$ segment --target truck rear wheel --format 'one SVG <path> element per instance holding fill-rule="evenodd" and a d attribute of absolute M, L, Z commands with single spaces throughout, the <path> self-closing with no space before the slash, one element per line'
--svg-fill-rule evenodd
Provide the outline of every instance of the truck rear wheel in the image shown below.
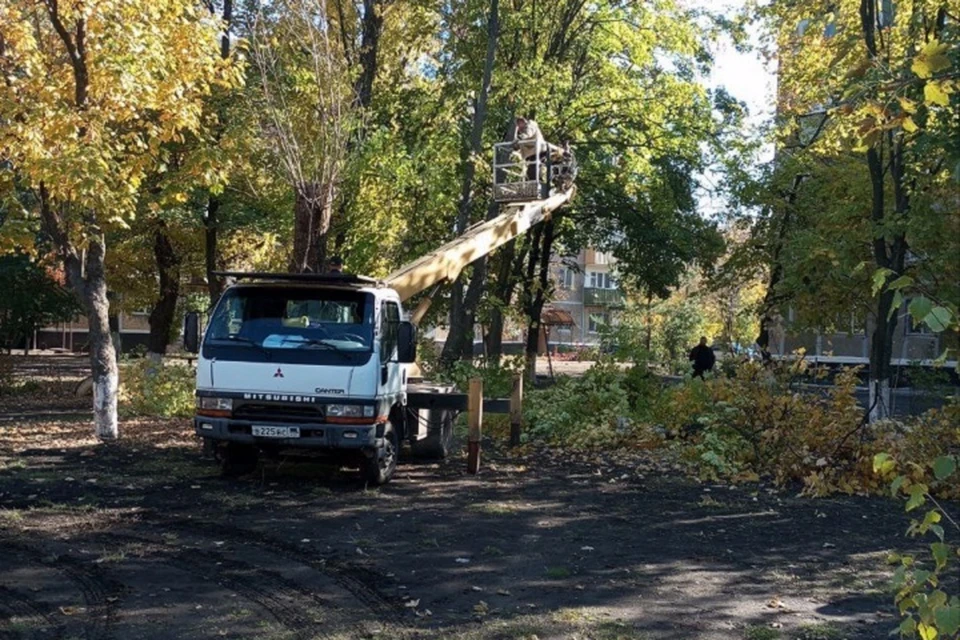
<path fill-rule="evenodd" d="M 378 486 L 385 484 L 392 478 L 396 469 L 399 450 L 399 444 L 396 432 L 389 422 L 385 426 L 383 440 L 383 448 L 376 453 L 373 457 L 365 460 L 362 464 L 360 470 L 362 477 L 367 485 Z"/>
<path fill-rule="evenodd" d="M 447 458 L 453 450 L 454 442 L 453 419 L 450 411 L 440 411 L 435 421 L 431 421 L 427 437 L 411 444 L 411 451 L 415 457 L 426 459 L 439 460 Z"/>
<path fill-rule="evenodd" d="M 225 477 L 234 477 L 249 474 L 256 470 L 258 455 L 256 447 L 249 445 L 243 445 L 235 443 L 229 443 L 219 451 L 219 455 L 221 463 L 221 474 Z"/>

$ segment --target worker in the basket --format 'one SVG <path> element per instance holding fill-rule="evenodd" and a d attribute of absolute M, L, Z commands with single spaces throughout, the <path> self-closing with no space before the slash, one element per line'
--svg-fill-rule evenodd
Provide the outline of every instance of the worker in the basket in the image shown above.
<path fill-rule="evenodd" d="M 513 147 L 518 151 L 525 162 L 527 168 L 526 172 L 528 180 L 533 181 L 538 180 L 536 159 L 538 155 L 545 160 L 547 149 L 547 145 L 537 124 L 533 119 L 529 120 L 523 116 L 516 116 L 516 129 Z"/>
<path fill-rule="evenodd" d="M 338 256 L 333 256 L 329 261 L 329 268 L 328 273 L 332 275 L 343 275 L 343 263 L 342 259 Z"/>

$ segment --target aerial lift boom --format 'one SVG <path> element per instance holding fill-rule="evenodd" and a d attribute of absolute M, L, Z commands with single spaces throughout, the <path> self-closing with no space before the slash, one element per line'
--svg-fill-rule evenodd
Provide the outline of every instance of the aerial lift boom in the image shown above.
<path fill-rule="evenodd" d="M 536 175 L 540 175 L 540 156 L 533 160 L 516 162 L 494 162 L 494 195 L 497 200 L 505 203 L 502 213 L 493 219 L 476 224 L 455 239 L 395 271 L 384 280 L 385 285 L 397 291 L 402 302 L 406 301 L 415 295 L 433 288 L 434 293 L 440 284 L 452 283 L 467 266 L 527 231 L 535 225 L 550 218 L 554 212 L 571 200 L 576 190 L 571 181 L 562 180 L 563 172 L 572 168 L 572 156 L 564 162 L 554 164 L 547 161 L 547 175 L 557 187 L 548 192 L 549 184 L 541 185 L 539 181 L 526 180 L 527 165 L 536 165 Z M 410 316 L 412 323 L 419 324 L 430 305 L 434 294 L 430 293 Z M 543 195 L 539 198 L 518 198 L 516 193 L 531 192 Z M 518 175 L 524 177 L 518 182 L 509 179 Z M 519 171 L 509 172 L 510 167 L 519 167 Z M 495 155 L 501 153 L 501 149 L 495 149 Z"/>

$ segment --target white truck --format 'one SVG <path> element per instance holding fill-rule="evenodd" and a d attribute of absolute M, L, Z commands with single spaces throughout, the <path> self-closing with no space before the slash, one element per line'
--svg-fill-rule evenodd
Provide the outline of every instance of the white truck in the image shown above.
<path fill-rule="evenodd" d="M 414 452 L 437 457 L 446 456 L 452 441 L 451 410 L 458 402 L 437 402 L 450 389 L 415 380 L 416 324 L 424 316 L 433 293 L 441 284 L 454 281 L 463 268 L 545 219 L 571 199 L 574 190 L 571 182 L 550 180 L 561 172 L 552 166 L 535 189 L 514 188 L 528 175 L 521 161 L 520 171 L 509 171 L 505 163 L 495 164 L 495 195 L 506 204 L 498 217 L 470 228 L 463 235 L 380 280 L 348 275 L 225 273 L 220 275 L 236 280 L 226 290 L 211 313 L 202 341 L 199 314 L 192 312 L 185 317 L 184 348 L 198 354 L 195 431 L 216 454 L 226 476 L 252 472 L 260 455 L 296 454 L 328 457 L 343 465 L 358 467 L 367 484 L 386 484 L 394 474 L 402 441 L 408 441 Z M 414 312 L 408 313 L 403 304 L 414 295 L 431 290 Z"/>

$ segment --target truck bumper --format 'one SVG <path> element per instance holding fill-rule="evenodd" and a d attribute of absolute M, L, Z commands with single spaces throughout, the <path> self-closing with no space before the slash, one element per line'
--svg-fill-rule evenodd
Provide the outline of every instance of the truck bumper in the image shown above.
<path fill-rule="evenodd" d="M 256 437 L 251 434 L 251 422 L 231 419 L 197 416 L 194 420 L 195 433 L 199 436 L 208 440 L 281 448 L 295 448 L 321 450 L 337 450 L 356 451 L 371 450 L 376 449 L 377 425 L 346 425 L 321 423 L 313 424 L 296 424 L 276 423 L 280 426 L 295 426 L 300 428 L 300 437 L 292 438 Z"/>

